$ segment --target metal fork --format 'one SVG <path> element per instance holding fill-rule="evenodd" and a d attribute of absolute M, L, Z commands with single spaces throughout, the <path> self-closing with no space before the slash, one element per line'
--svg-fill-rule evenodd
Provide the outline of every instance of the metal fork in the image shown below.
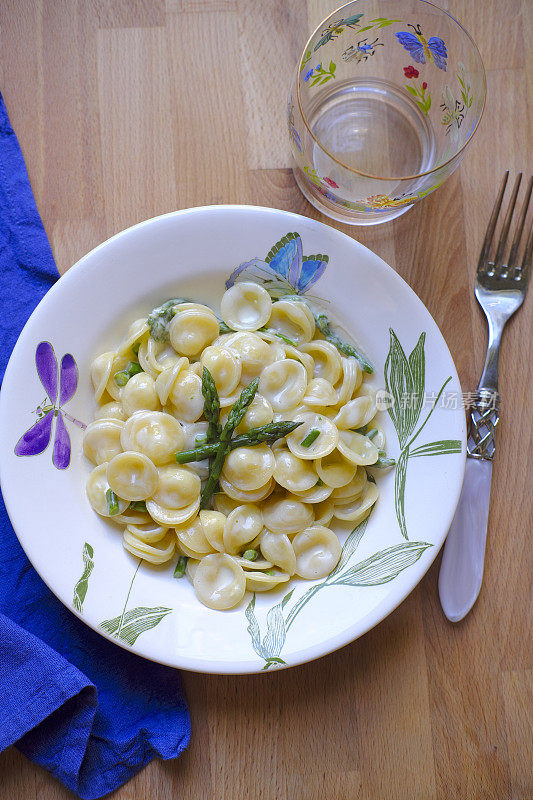
<path fill-rule="evenodd" d="M 513 240 L 506 259 L 507 241 L 523 173 L 517 175 L 494 254 L 494 235 L 509 175 L 508 170 L 505 175 L 489 222 L 479 258 L 475 286 L 475 295 L 488 320 L 488 347 L 483 372 L 476 392 L 472 392 L 468 425 L 467 457 L 464 481 L 458 507 L 447 537 L 439 577 L 439 593 L 442 607 L 449 620 L 456 622 L 462 619 L 472 607 L 479 594 L 482 582 L 491 484 L 492 462 L 495 452 L 495 431 L 499 417 L 498 368 L 500 342 L 505 324 L 523 303 L 527 290 L 533 257 L 533 223 L 530 227 L 521 262 L 519 252 L 533 186 L 533 176 L 530 178 L 516 226 Z"/>

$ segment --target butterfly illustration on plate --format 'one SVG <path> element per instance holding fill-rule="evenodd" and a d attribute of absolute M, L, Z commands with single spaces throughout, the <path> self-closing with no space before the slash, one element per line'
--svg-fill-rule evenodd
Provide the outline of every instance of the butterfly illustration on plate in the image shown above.
<path fill-rule="evenodd" d="M 422 64 L 434 62 L 439 69 L 446 71 L 447 65 L 447 50 L 444 41 L 438 37 L 432 37 L 428 40 L 423 36 L 419 23 L 416 27 L 410 24 L 406 26 L 412 28 L 413 33 L 403 31 L 395 34 L 399 41 L 417 63 Z"/>
<path fill-rule="evenodd" d="M 328 42 L 335 39 L 343 32 L 345 27 L 350 28 L 356 28 L 363 14 L 361 13 L 350 17 L 333 22 L 321 32 L 321 37 L 315 46 L 314 51 L 318 50 L 322 46 Z"/>
<path fill-rule="evenodd" d="M 251 280 L 263 285 L 274 299 L 288 294 L 303 295 L 315 284 L 325 271 L 329 259 L 327 255 L 322 254 L 303 256 L 302 240 L 299 234 L 295 232 L 291 232 L 282 237 L 271 249 L 264 260 L 256 258 L 242 264 L 234 270 L 226 282 L 226 288 L 230 288 L 238 280 Z"/>
<path fill-rule="evenodd" d="M 78 384 L 78 369 L 73 356 L 68 353 L 63 356 L 59 367 L 52 345 L 46 341 L 38 343 L 35 355 L 36 368 L 40 380 L 47 394 L 45 400 L 36 408 L 37 422 L 24 433 L 17 443 L 14 451 L 17 456 L 26 456 L 39 455 L 46 450 L 51 440 L 54 418 L 56 423 L 52 457 L 53 464 L 58 469 L 64 470 L 70 465 L 71 449 L 70 437 L 63 417 L 82 429 L 86 428 L 85 424 L 72 416 L 62 407 L 73 398 Z"/>

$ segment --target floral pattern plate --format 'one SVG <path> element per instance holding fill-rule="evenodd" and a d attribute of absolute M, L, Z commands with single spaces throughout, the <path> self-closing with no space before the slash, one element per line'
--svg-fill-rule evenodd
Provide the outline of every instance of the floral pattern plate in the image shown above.
<path fill-rule="evenodd" d="M 0 402 L 0 455 L 2 488 L 9 513 L 20 542 L 41 577 L 66 606 L 99 633 L 149 659 L 200 672 L 250 673 L 292 666 L 317 658 L 354 640 L 387 616 L 421 580 L 443 543 L 459 497 L 465 462 L 465 421 L 457 373 L 444 340 L 430 314 L 406 283 L 376 255 L 344 234 L 311 219 L 279 210 L 241 206 L 213 206 L 180 211 L 147 221 L 125 231 L 96 248 L 63 276 L 34 311 L 17 342 L 6 372 Z M 212 611 L 198 602 L 188 579 L 175 580 L 172 566 L 152 567 L 124 551 L 119 530 L 93 512 L 84 493 L 89 468 L 81 449 L 84 424 L 93 418 L 94 403 L 89 371 L 93 356 L 117 343 L 129 323 L 173 295 L 189 296 L 217 307 L 225 286 L 242 279 L 260 281 L 274 296 L 289 293 L 304 295 L 350 336 L 375 365 L 371 383 L 379 390 L 388 454 L 396 459 L 396 468 L 375 472 L 381 495 L 369 518 L 353 530 L 341 523 L 337 529 L 344 546 L 335 571 L 323 581 L 294 580 L 285 590 L 246 596 L 238 607 L 228 612 Z"/>

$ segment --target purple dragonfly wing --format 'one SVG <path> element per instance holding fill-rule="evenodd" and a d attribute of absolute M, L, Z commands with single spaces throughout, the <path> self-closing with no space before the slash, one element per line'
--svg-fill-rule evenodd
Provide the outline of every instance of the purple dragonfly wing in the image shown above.
<path fill-rule="evenodd" d="M 57 422 L 54 443 L 53 456 L 52 458 L 54 466 L 59 469 L 65 469 L 70 465 L 71 449 L 71 443 L 69 434 L 62 416 L 61 411 L 58 411 Z"/>
<path fill-rule="evenodd" d="M 28 430 L 22 436 L 17 443 L 14 451 L 17 456 L 28 456 L 37 455 L 43 452 L 47 447 L 50 441 L 52 425 L 54 415 L 53 410 L 50 410 Z"/>
<path fill-rule="evenodd" d="M 62 405 L 70 400 L 75 393 L 78 383 L 78 371 L 76 363 L 73 356 L 69 353 L 66 353 L 61 360 L 60 373 L 60 404 Z"/>
<path fill-rule="evenodd" d="M 36 367 L 39 377 L 50 399 L 52 404 L 55 404 L 57 397 L 58 369 L 57 360 L 52 346 L 49 342 L 43 341 L 37 346 L 35 355 Z"/>

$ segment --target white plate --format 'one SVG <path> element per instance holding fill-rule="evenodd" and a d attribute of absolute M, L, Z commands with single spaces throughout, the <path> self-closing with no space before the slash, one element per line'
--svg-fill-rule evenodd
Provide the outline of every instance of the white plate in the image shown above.
<path fill-rule="evenodd" d="M 459 380 L 447 346 L 430 314 L 406 283 L 376 255 L 346 235 L 311 219 L 278 210 L 242 206 L 214 206 L 177 212 L 149 220 L 123 232 L 96 248 L 63 276 L 40 303 L 23 330 L 9 362 L 1 394 L 0 421 L 1 480 L 6 505 L 18 537 L 32 564 L 56 596 L 94 630 L 143 656 L 173 666 L 202 672 L 244 673 L 295 665 L 319 657 L 352 641 L 386 617 L 420 581 L 442 545 L 458 501 L 465 463 L 465 422 Z M 400 394 L 422 384 L 401 384 L 400 373 L 401 352 L 397 347 L 392 379 L 398 382 L 395 408 L 405 428 L 401 443 L 389 412 L 382 413 L 387 439 L 387 454 L 399 459 L 402 446 L 411 441 L 403 491 L 395 475 L 405 462 L 406 447 L 398 468 L 376 473 L 381 496 L 369 519 L 351 536 L 335 575 L 319 582 L 297 580 L 281 591 L 246 596 L 238 607 L 228 612 L 212 611 L 199 603 L 187 579 L 173 579 L 173 565 L 159 568 L 142 565 L 123 549 L 118 528 L 92 512 L 84 490 L 90 466 L 81 452 L 82 430 L 70 418 L 88 423 L 93 417 L 94 403 L 89 371 L 93 356 L 117 344 L 129 323 L 176 293 L 218 306 L 225 281 L 239 264 L 254 258 L 264 260 L 271 247 L 290 231 L 300 234 L 304 254 L 326 254 L 330 260 L 321 277 L 314 273 L 305 293 L 320 302 L 363 348 L 375 365 L 374 386 L 385 389 L 384 373 L 393 330 L 407 359 L 424 332 L 419 348 L 425 355 L 425 397 L 418 416 Z M 53 465 L 52 445 L 36 456 L 15 455 L 18 439 L 36 422 L 36 408 L 52 404 L 36 372 L 36 349 L 41 342 L 50 342 L 59 363 L 64 354 L 72 354 L 79 371 L 78 391 L 62 405 L 71 444 L 69 467 L 60 469 Z M 304 284 L 298 257 L 288 278 L 295 288 Z M 265 264 L 264 279 L 283 280 Z M 343 541 L 350 530 L 338 528 Z"/>

